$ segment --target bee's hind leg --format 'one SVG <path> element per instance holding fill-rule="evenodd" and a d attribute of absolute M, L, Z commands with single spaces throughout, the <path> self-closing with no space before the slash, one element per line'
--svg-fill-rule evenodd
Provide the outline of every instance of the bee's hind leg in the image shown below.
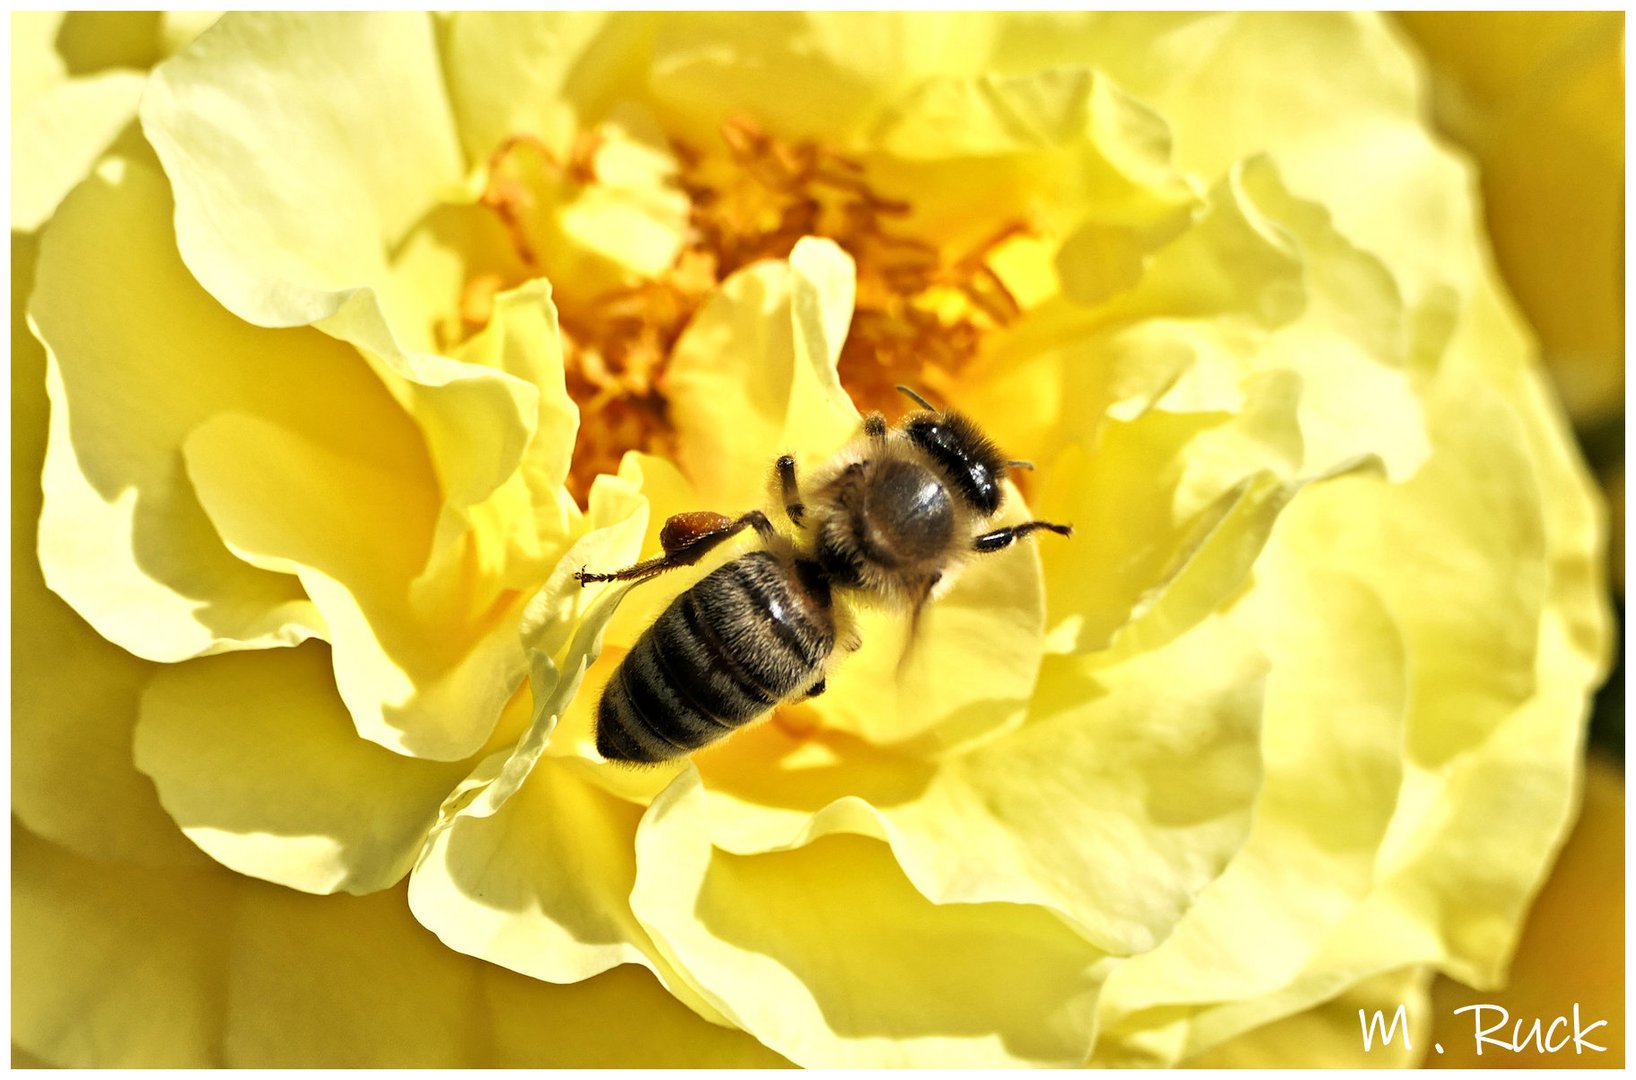
<path fill-rule="evenodd" d="M 582 586 L 595 582 L 618 581 L 640 581 L 678 567 L 693 565 L 710 551 L 746 528 L 753 527 L 765 540 L 774 535 L 774 530 L 766 515 L 759 511 L 751 511 L 735 519 L 710 511 L 695 511 L 675 515 L 668 519 L 659 536 L 664 554 L 618 571 L 602 573 L 579 570 L 573 576 Z"/>

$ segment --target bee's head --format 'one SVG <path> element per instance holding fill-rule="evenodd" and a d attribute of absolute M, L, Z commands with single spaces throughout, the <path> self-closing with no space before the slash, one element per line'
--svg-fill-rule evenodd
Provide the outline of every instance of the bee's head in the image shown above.
<path fill-rule="evenodd" d="M 1000 483 L 1005 475 L 1008 462 L 995 444 L 968 418 L 956 412 L 935 410 L 923 398 L 904 387 L 898 388 L 926 408 L 926 412 L 912 415 L 903 423 L 903 430 L 912 443 L 924 452 L 933 465 L 948 483 L 952 492 L 984 516 L 991 516 L 998 511 L 1002 498 Z"/>

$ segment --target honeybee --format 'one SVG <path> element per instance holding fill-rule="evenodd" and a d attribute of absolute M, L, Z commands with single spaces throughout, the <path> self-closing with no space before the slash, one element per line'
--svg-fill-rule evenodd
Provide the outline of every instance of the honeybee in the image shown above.
<path fill-rule="evenodd" d="M 663 554 L 616 572 L 576 572 L 579 582 L 643 581 L 677 567 L 694 565 L 709 551 L 746 529 L 755 529 L 763 546 L 723 564 L 677 597 L 627 654 L 604 690 L 596 715 L 596 747 L 605 760 L 629 763 L 655 763 L 690 754 L 786 703 L 822 694 L 838 640 L 845 652 L 859 645 L 842 597 L 869 598 L 917 618 L 938 582 L 969 555 L 995 552 L 1039 529 L 1069 537 L 1072 526 L 1036 520 L 989 530 L 1003 499 L 1001 484 L 1009 468 L 1030 467 L 1027 462 L 1008 461 L 972 420 L 956 412 L 938 410 L 910 388 L 897 387 L 921 407 L 890 429 L 878 412 L 864 418 L 862 434 L 802 487 L 794 458 L 786 454 L 775 463 L 776 485 L 795 537 L 781 534 L 761 510 L 733 517 L 703 510 L 669 518 L 659 536 Z"/>

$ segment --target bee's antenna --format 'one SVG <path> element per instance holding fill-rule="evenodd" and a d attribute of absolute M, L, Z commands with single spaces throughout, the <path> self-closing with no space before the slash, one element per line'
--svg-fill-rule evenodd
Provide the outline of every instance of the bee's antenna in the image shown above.
<path fill-rule="evenodd" d="M 1032 471 L 1036 468 L 1032 462 L 1024 460 L 1010 460 L 1005 463 L 1008 468 L 1021 469 Z"/>
<path fill-rule="evenodd" d="M 934 412 L 940 411 L 923 397 L 912 389 L 901 384 L 896 386 L 897 390 L 904 394 L 929 411 Z"/>

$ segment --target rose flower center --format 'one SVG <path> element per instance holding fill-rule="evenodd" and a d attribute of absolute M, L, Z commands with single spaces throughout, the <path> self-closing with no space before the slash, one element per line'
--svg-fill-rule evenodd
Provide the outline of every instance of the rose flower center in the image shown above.
<path fill-rule="evenodd" d="M 951 257 L 936 244 L 900 228 L 912 207 L 873 191 L 863 165 L 814 142 L 790 143 L 739 118 L 721 128 L 726 152 L 705 153 L 673 139 L 671 147 L 681 167 L 676 182 L 689 201 L 687 240 L 669 268 L 652 278 L 577 304 L 558 299 L 568 390 L 582 413 L 568 488 L 583 507 L 596 474 L 615 472 L 622 454 L 633 449 L 673 457 L 674 441 L 661 381 L 673 347 L 695 313 L 728 275 L 760 259 L 784 260 L 805 236 L 829 238 L 851 255 L 857 266 L 856 309 L 838 362 L 841 382 L 859 408 L 896 415 L 904 406 L 894 387 L 900 383 L 937 392 L 974 357 L 985 334 L 1017 317 L 1020 306 L 988 263 L 992 250 L 1027 227 L 1009 224 L 973 250 Z M 547 163 L 568 184 L 596 184 L 597 137 L 582 136 L 563 163 L 531 136 L 507 138 L 494 153 L 482 204 L 498 216 L 524 266 L 537 270 L 540 264 L 521 219 L 538 201 L 514 164 L 525 154 Z M 469 329 L 485 325 L 500 280 L 488 275 L 468 281 L 460 310 Z"/>

